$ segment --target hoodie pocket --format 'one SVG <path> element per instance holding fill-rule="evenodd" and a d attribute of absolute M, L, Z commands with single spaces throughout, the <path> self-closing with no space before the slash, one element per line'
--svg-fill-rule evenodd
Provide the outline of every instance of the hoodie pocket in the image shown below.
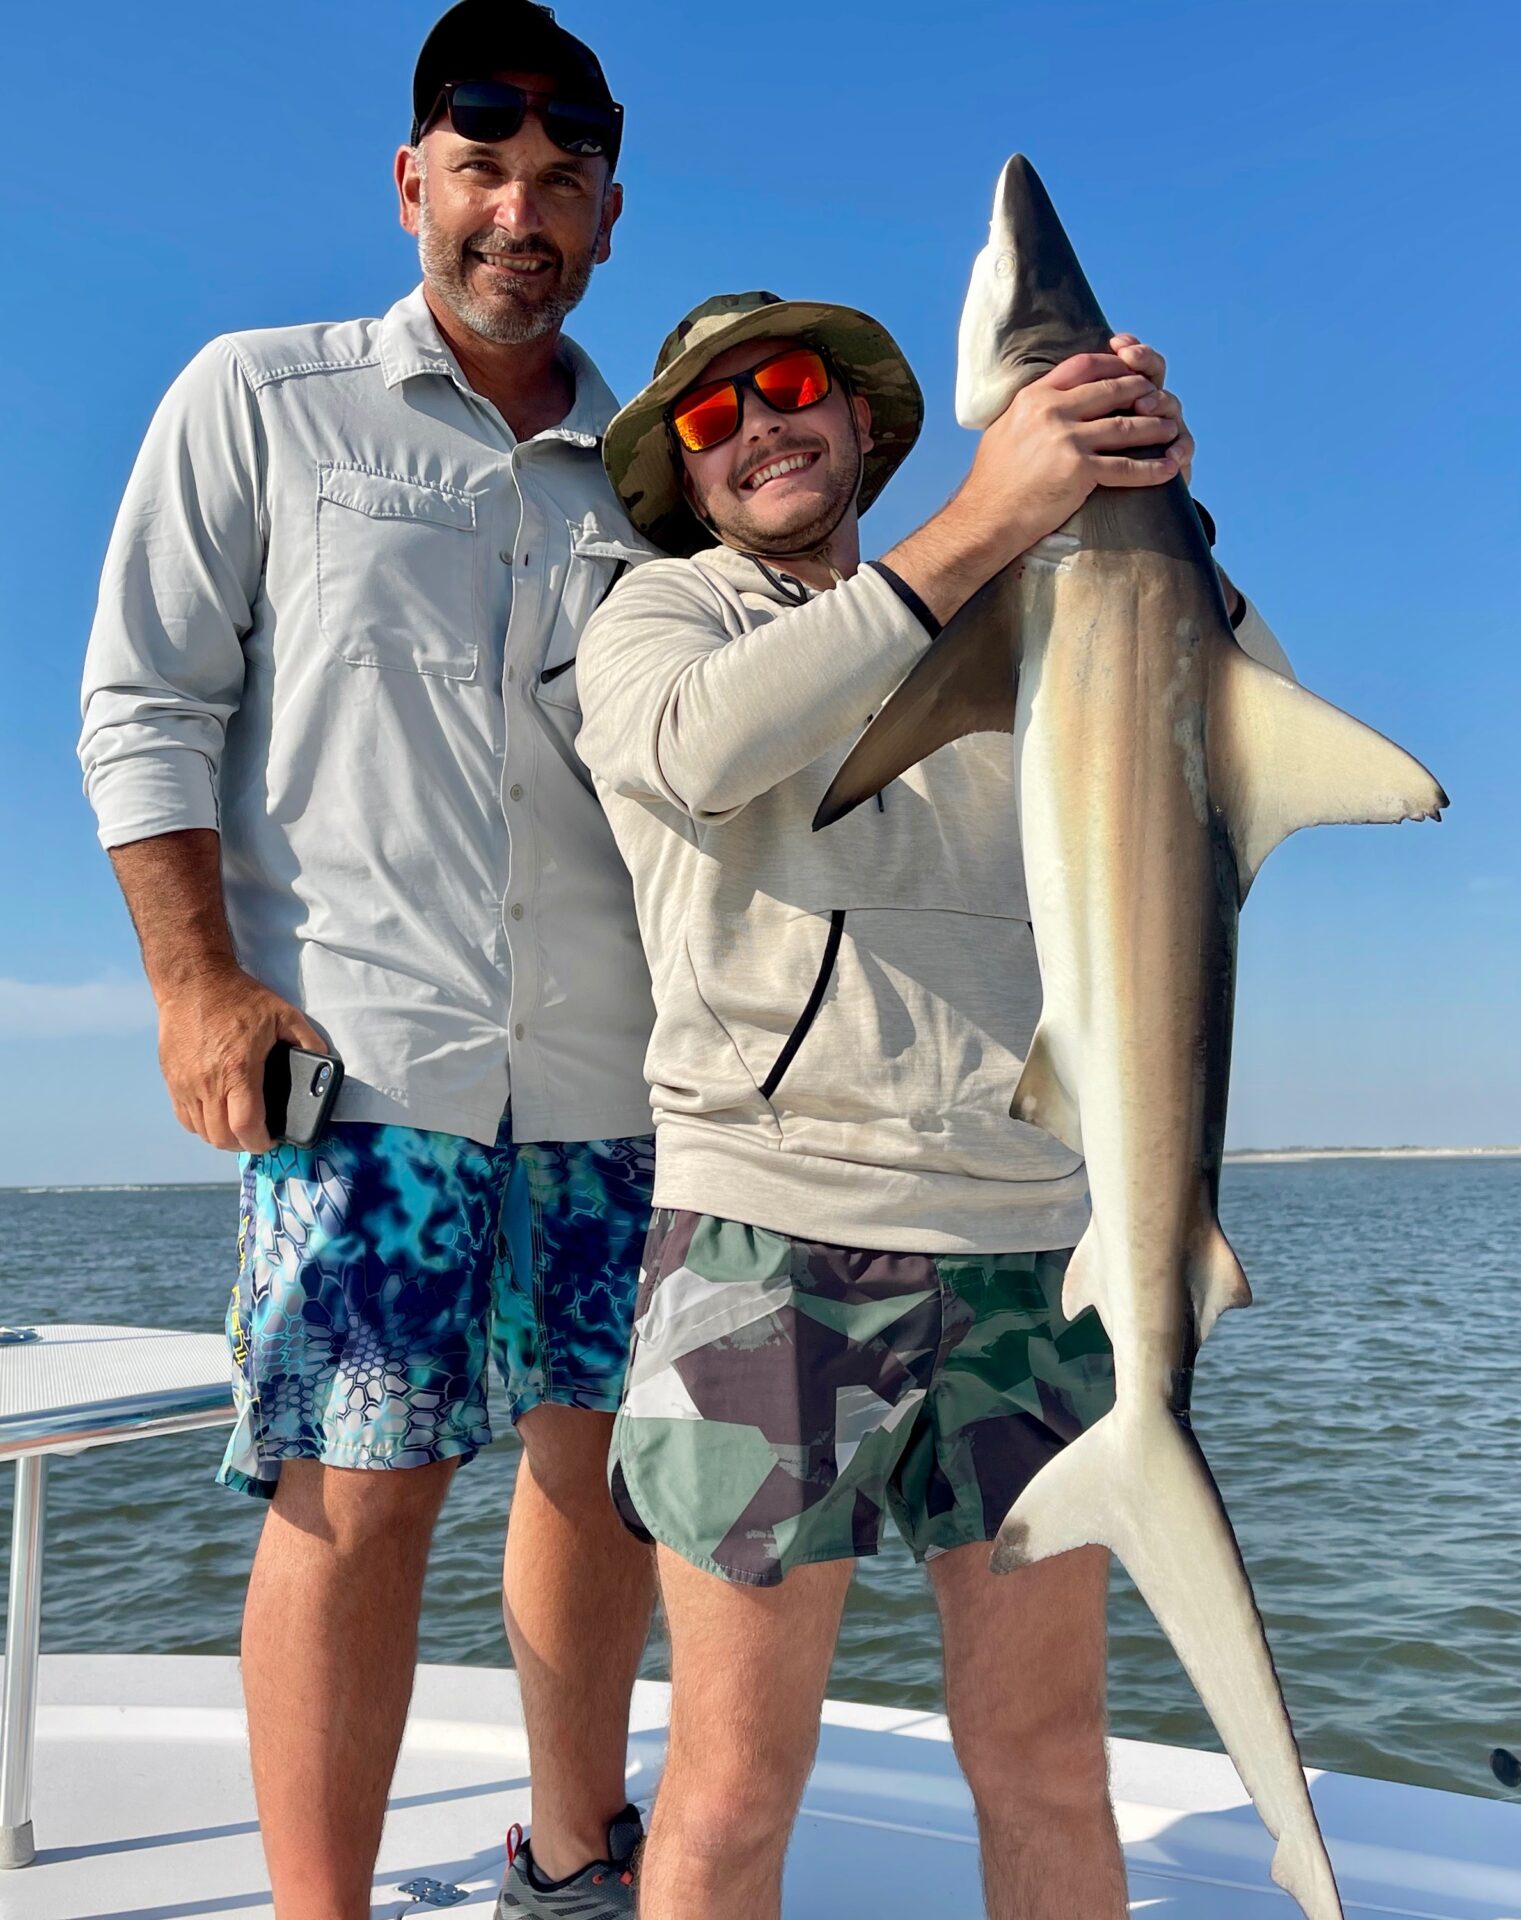
<path fill-rule="evenodd" d="M 857 1164 L 1005 1180 L 1061 1178 L 1081 1164 L 1079 1157 L 1038 1129 L 1011 1119 L 1009 1105 L 1040 1010 L 1039 976 L 1030 926 L 1025 919 L 928 906 L 905 908 L 852 904 L 847 908 L 744 914 L 700 957 L 699 984 L 764 1100 L 782 1149 Z"/>
<path fill-rule="evenodd" d="M 1001 1180 L 1061 1178 L 1080 1166 L 1080 1157 L 1038 1129 L 1013 1119 L 1008 1108 L 1039 1016 L 1042 995 L 1032 931 L 1024 918 L 939 908 L 852 907 L 831 993 L 823 1000 L 807 1042 L 778 1091 L 779 1121 L 786 1145 L 830 1157 Z"/>
<path fill-rule="evenodd" d="M 831 912 L 828 932 L 818 972 L 807 1001 L 760 1089 L 763 1098 L 770 1101 L 805 1040 L 817 1017 L 837 965 L 846 916 L 843 908 Z"/>

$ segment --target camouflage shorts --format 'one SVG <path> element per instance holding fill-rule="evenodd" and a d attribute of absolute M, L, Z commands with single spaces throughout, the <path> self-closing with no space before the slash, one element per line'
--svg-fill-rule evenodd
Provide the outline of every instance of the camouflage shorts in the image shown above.
<path fill-rule="evenodd" d="M 609 1465 L 613 1494 L 627 1526 L 728 1580 L 772 1586 L 793 1566 L 876 1554 L 888 1510 L 917 1558 L 993 1538 L 1014 1499 L 1044 1462 L 1109 1410 L 1113 1400 L 1113 1360 L 1101 1324 L 1090 1310 L 1069 1324 L 1059 1305 L 1067 1252 L 951 1256 L 867 1251 L 800 1240 L 709 1216 L 659 1210 L 652 1220 L 635 1314 L 635 1339 Z"/>

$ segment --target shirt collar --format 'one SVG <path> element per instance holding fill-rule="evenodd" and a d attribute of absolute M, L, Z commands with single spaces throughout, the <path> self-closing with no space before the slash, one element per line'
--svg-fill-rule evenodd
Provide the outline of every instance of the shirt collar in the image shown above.
<path fill-rule="evenodd" d="M 386 312 L 380 328 L 380 363 L 387 388 L 424 374 L 448 378 L 467 395 L 474 392 L 444 343 L 420 285 Z M 561 423 L 538 434 L 536 439 L 559 438 L 579 447 L 596 448 L 619 405 L 591 359 L 569 336 L 562 336 L 561 348 L 574 380 L 575 395 L 570 412 Z"/>

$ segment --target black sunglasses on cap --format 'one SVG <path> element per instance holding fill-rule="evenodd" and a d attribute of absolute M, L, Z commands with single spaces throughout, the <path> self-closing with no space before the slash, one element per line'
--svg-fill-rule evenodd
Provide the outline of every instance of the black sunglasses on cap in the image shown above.
<path fill-rule="evenodd" d="M 498 81 L 448 82 L 442 87 L 425 127 L 434 126 L 442 112 L 460 137 L 487 145 L 515 137 L 530 110 L 537 113 L 550 140 L 563 151 L 578 157 L 615 156 L 620 142 L 623 110 L 616 102 L 580 102 Z"/>

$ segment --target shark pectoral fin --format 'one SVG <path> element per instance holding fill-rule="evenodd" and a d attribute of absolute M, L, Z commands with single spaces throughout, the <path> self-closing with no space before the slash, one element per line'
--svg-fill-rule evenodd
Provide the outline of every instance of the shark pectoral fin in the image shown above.
<path fill-rule="evenodd" d="M 834 823 L 933 752 L 967 734 L 995 731 L 1013 733 L 1015 705 L 1014 580 L 1006 570 L 975 595 L 942 631 L 857 741 L 821 802 L 813 822 L 814 831 Z"/>
<path fill-rule="evenodd" d="M 1233 644 L 1222 653 L 1211 687 L 1208 736 L 1210 791 L 1224 811 L 1236 857 L 1242 900 L 1269 852 L 1292 832 L 1315 824 L 1395 822 L 1406 819 L 1439 818 L 1448 797 L 1426 768 L 1387 738 L 1284 677 L 1263 666 Z"/>
<path fill-rule="evenodd" d="M 1010 1116 L 1046 1131 L 1078 1154 L 1082 1152 L 1080 1120 L 1075 1099 L 1066 1086 L 1056 1066 L 1044 1023 L 1038 1024 L 1011 1102 Z"/>
<path fill-rule="evenodd" d="M 1249 1306 L 1252 1302 L 1251 1289 L 1239 1259 L 1219 1224 L 1212 1219 L 1190 1263 L 1188 1277 L 1194 1311 L 1196 1339 L 1202 1344 L 1221 1313 L 1230 1309 Z"/>

